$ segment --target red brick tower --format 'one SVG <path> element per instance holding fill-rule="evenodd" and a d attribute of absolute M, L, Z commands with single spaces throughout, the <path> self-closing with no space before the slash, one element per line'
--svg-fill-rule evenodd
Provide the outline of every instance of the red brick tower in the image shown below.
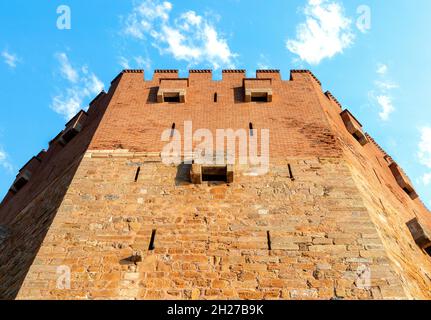
<path fill-rule="evenodd" d="M 282 80 L 277 70 L 260 70 L 253 79 L 247 79 L 243 70 L 225 70 L 221 81 L 214 81 L 210 70 L 191 70 L 188 78 L 179 78 L 177 70 L 156 70 L 151 80 L 144 80 L 143 70 L 125 70 L 114 79 L 108 93 L 101 93 L 90 105 L 88 112 L 80 112 L 50 144 L 48 151 L 43 151 L 24 166 L 0 207 L 0 298 L 39 299 L 214 299 L 332 299 L 431 298 L 431 216 L 416 194 L 410 181 L 394 161 L 363 131 L 360 122 L 328 92 L 323 93 L 319 82 L 309 70 L 293 70 L 288 81 Z M 167 142 L 160 138 L 166 129 L 176 130 L 184 136 L 185 123 L 192 123 L 194 129 L 206 128 L 216 136 L 217 129 L 270 130 L 269 171 L 262 175 L 254 164 L 214 166 L 183 163 L 172 165 L 163 164 L 161 153 Z M 184 152 L 179 155 L 184 161 L 188 155 Z M 215 177 L 226 182 L 213 183 Z"/>

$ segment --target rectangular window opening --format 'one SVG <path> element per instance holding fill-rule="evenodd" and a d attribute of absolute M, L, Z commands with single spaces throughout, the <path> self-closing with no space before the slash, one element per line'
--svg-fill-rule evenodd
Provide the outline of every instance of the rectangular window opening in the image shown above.
<path fill-rule="evenodd" d="M 156 230 L 154 230 L 156 229 L 152 230 L 151 238 L 150 240 L 149 249 L 147 250 L 152 251 L 155 249 L 155 245 L 154 245 L 156 234 Z"/>
<path fill-rule="evenodd" d="M 135 178 L 135 180 L 133 181 L 137 182 L 138 181 L 141 168 L 142 167 L 138 167 L 136 171 Z"/>
<path fill-rule="evenodd" d="M 164 96 L 164 102 L 173 103 L 180 103 L 180 94 L 178 93 L 165 93 Z"/>
<path fill-rule="evenodd" d="M 203 166 L 202 169 L 202 181 L 209 182 L 223 182 L 227 183 L 227 166 Z"/>
<path fill-rule="evenodd" d="M 251 123 L 249 123 L 249 128 L 250 136 L 254 136 L 254 131 L 253 124 Z"/>
<path fill-rule="evenodd" d="M 216 93 L 214 93 L 214 102 L 216 103 L 218 100 L 218 94 Z"/>
<path fill-rule="evenodd" d="M 251 102 L 268 102 L 268 93 L 264 92 L 266 93 L 253 93 L 251 96 Z"/>

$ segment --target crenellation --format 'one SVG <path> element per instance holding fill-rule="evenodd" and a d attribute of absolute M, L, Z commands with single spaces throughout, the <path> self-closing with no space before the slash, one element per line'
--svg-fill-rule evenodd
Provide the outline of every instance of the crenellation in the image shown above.
<path fill-rule="evenodd" d="M 343 107 L 341 103 L 334 97 L 330 91 L 327 91 L 324 93 L 326 97 L 335 103 L 342 111 Z"/>

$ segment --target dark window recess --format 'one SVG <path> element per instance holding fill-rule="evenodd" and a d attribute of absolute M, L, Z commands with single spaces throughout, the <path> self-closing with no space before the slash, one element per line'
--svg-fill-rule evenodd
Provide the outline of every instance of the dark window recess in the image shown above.
<path fill-rule="evenodd" d="M 214 93 L 214 102 L 217 102 L 218 100 L 218 94 L 216 93 Z"/>
<path fill-rule="evenodd" d="M 288 164 L 289 176 L 289 178 L 293 181 L 295 181 L 295 179 L 293 175 L 292 168 L 290 164 Z"/>
<path fill-rule="evenodd" d="M 174 93 L 170 94 L 165 94 L 164 97 L 164 102 L 179 103 L 180 103 L 180 94 L 178 93 Z"/>
<path fill-rule="evenodd" d="M 173 123 L 171 129 L 171 135 L 170 136 L 171 138 L 174 137 L 176 126 L 176 125 L 177 124 Z"/>
<path fill-rule="evenodd" d="M 251 102 L 268 102 L 268 94 L 266 93 L 262 93 L 260 94 L 252 94 L 251 98 Z"/>
<path fill-rule="evenodd" d="M 272 250 L 272 246 L 271 241 L 270 231 L 267 231 L 267 242 L 268 250 L 272 251 L 270 250 Z"/>
<path fill-rule="evenodd" d="M 431 258 L 431 246 L 430 246 L 426 248 L 424 250 Z"/>
<path fill-rule="evenodd" d="M 253 136 L 254 135 L 254 131 L 252 130 L 254 130 L 253 125 L 252 123 L 249 123 L 249 128 L 250 136 Z"/>
<path fill-rule="evenodd" d="M 202 181 L 211 182 L 227 182 L 227 166 L 209 166 L 205 167 L 202 167 Z"/>
<path fill-rule="evenodd" d="M 77 136 L 79 132 L 75 129 L 71 129 L 64 133 L 64 135 L 62 137 L 62 142 L 65 144 L 69 143 L 73 138 Z"/>
<path fill-rule="evenodd" d="M 23 188 L 28 182 L 28 179 L 24 177 L 20 177 L 14 184 L 13 186 L 14 188 L 17 192 Z"/>
<path fill-rule="evenodd" d="M 411 194 L 411 190 L 406 187 L 404 187 L 403 189 L 409 196 Z"/>
<path fill-rule="evenodd" d="M 355 132 L 353 135 L 353 136 L 357 141 L 361 141 L 362 139 L 362 138 L 359 134 Z"/>
<path fill-rule="evenodd" d="M 135 180 L 133 181 L 137 182 L 138 181 L 141 168 L 142 167 L 138 167 L 136 171 L 135 178 Z"/>
<path fill-rule="evenodd" d="M 154 245 L 156 234 L 156 230 L 152 230 L 151 238 L 150 240 L 149 249 L 147 250 L 152 251 L 155 249 L 155 243 Z"/>

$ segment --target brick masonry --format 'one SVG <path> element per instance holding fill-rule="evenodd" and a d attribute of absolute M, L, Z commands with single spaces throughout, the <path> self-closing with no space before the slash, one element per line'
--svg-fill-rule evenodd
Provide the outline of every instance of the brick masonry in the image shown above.
<path fill-rule="evenodd" d="M 244 103 L 242 86 L 245 72 L 224 72 L 222 81 L 212 81 L 210 71 L 190 72 L 185 104 L 157 103 L 157 89 L 161 78 L 179 78 L 175 71 L 157 71 L 151 80 L 144 80 L 143 72 L 135 70 L 122 72 L 113 82 L 110 90 L 95 101 L 88 111 L 89 119 L 81 133 L 65 147 L 51 146 L 41 168 L 16 195 L 8 194 L 0 208 L 0 225 L 8 236 L 0 237 L 0 297 L 25 299 L 343 299 L 431 299 L 431 258 L 416 245 L 405 224 L 417 215 L 428 221 L 429 212 L 418 199 L 412 200 L 400 188 L 391 174 L 383 152 L 372 142 L 362 147 L 347 131 L 340 116 L 340 106 L 332 95 L 323 93 L 317 79 L 308 71 L 298 70 L 291 73 L 290 81 L 282 81 L 278 72 L 257 72 L 257 78 L 272 78 L 273 101 L 268 103 Z M 195 129 L 207 128 L 213 131 L 218 128 L 247 129 L 250 121 L 256 129 L 270 128 L 270 172 L 263 176 L 255 176 L 253 167 L 236 164 L 234 183 L 193 185 L 188 181 L 188 165 L 167 166 L 162 163 L 159 154 L 164 144 L 160 140 L 161 132 L 174 124 L 181 131 L 184 120 L 191 120 Z M 59 266 L 65 266 L 71 269 L 71 289 L 58 289 Z M 365 269 L 369 271 L 371 282 L 364 287 L 358 274 Z M 290 179 L 289 164 L 295 180 Z"/>

